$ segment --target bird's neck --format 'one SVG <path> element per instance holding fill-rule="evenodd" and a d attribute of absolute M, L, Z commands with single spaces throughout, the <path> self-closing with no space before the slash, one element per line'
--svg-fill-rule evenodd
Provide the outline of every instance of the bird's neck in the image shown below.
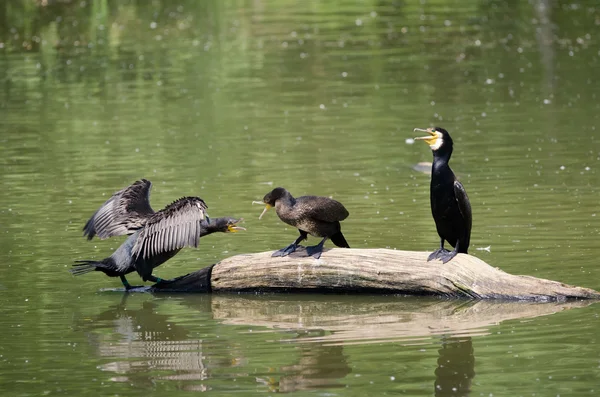
<path fill-rule="evenodd" d="M 451 151 L 446 153 L 435 153 L 434 156 L 432 168 L 432 184 L 438 184 L 435 181 L 439 179 L 439 178 L 451 180 L 453 181 L 453 173 L 448 164 L 451 156 Z M 452 176 L 450 179 L 449 176 Z"/>
<path fill-rule="evenodd" d="M 292 207 L 296 203 L 296 199 L 288 192 L 287 192 L 275 202 L 275 208 L 277 212 L 281 207 L 286 208 Z"/>
<path fill-rule="evenodd" d="M 219 222 L 221 218 L 214 218 L 216 219 L 211 219 L 210 225 L 205 219 L 200 222 L 201 231 L 200 232 L 200 237 L 201 237 L 220 231 L 219 224 L 220 226 L 220 222 Z"/>

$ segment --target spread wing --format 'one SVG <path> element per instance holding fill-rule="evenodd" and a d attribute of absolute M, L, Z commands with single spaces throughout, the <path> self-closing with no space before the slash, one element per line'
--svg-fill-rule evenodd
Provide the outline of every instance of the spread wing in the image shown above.
<path fill-rule="evenodd" d="M 349 213 L 341 203 L 328 197 L 316 196 L 303 196 L 296 199 L 296 203 L 295 207 L 302 211 L 303 214 L 312 218 L 325 222 L 337 222 L 346 219 L 349 215 Z"/>
<path fill-rule="evenodd" d="M 136 257 L 142 256 L 143 259 L 151 258 L 161 253 L 168 252 L 180 249 L 184 247 L 197 247 L 201 232 L 201 221 L 207 218 L 206 210 L 207 206 L 203 200 L 197 197 L 184 197 L 174 202 L 152 216 L 141 231 L 131 253 Z"/>
<path fill-rule="evenodd" d="M 467 230 L 467 234 L 469 240 L 470 238 L 472 223 L 472 214 L 470 202 L 468 198 L 467 194 L 462 184 L 458 180 L 454 180 L 454 191 L 459 210 L 464 220 Z M 467 241 L 465 246 L 469 246 L 469 241 Z"/>
<path fill-rule="evenodd" d="M 154 212 L 149 203 L 149 196 L 152 183 L 144 178 L 135 182 L 131 185 L 115 193 L 96 211 L 83 228 L 84 234 L 90 240 L 96 235 L 102 239 L 119 235 L 130 234 L 142 227 Z"/>

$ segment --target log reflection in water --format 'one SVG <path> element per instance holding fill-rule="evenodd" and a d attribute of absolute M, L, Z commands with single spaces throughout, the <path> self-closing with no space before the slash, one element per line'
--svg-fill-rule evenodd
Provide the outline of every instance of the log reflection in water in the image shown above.
<path fill-rule="evenodd" d="M 242 324 L 281 329 L 304 330 L 314 329 L 328 331 L 325 335 L 317 336 L 309 336 L 294 340 L 300 342 L 321 342 L 349 344 L 354 343 L 364 344 L 385 341 L 403 341 L 413 344 L 435 335 L 466 336 L 484 335 L 489 333 L 489 328 L 504 321 L 548 315 L 568 309 L 586 306 L 594 302 L 588 301 L 579 301 L 554 303 L 470 301 L 388 297 L 364 297 L 360 301 L 354 297 L 320 297 L 317 301 L 304 297 L 300 299 L 296 296 L 259 296 L 215 295 L 212 301 L 212 311 L 215 319 L 219 319 L 228 324 Z"/>

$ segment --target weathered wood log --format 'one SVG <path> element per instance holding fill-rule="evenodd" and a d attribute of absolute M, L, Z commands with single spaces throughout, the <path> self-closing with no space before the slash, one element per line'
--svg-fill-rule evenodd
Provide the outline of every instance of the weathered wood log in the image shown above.
<path fill-rule="evenodd" d="M 573 286 L 554 281 L 527 276 L 512 275 L 491 266 L 471 255 L 460 254 L 448 263 L 444 264 L 439 261 L 426 262 L 428 253 L 385 249 L 334 249 L 325 250 L 319 261 L 307 256 L 305 250 L 301 249 L 287 257 L 271 257 L 272 252 L 236 255 L 211 266 L 167 282 L 156 284 L 150 288 L 150 292 L 169 291 L 201 292 L 303 292 L 374 293 L 417 295 L 430 295 L 455 298 L 545 301 L 562 301 L 568 299 L 600 299 L 600 293 L 591 289 Z"/>

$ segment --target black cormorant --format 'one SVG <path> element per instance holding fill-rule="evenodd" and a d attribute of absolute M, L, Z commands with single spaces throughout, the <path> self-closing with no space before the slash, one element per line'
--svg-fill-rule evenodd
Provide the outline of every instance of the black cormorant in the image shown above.
<path fill-rule="evenodd" d="M 446 263 L 459 253 L 468 253 L 472 222 L 472 216 L 470 203 L 464 187 L 456 178 L 448 164 L 453 150 L 453 142 L 448 132 L 440 127 L 424 129 L 415 128 L 414 131 L 426 131 L 430 136 L 414 138 L 418 140 L 423 140 L 431 147 L 433 154 L 433 160 L 431 177 L 430 196 L 431 208 L 437 231 L 440 238 L 440 248 L 429 255 L 428 260 L 439 259 Z M 454 247 L 452 253 L 444 248 L 444 240 Z"/>
<path fill-rule="evenodd" d="M 100 261 L 83 260 L 76 263 L 71 271 L 75 276 L 92 271 L 101 271 L 111 278 L 119 276 L 126 289 L 134 288 L 128 282 L 125 275 L 136 270 L 144 281 L 160 282 L 161 279 L 152 275 L 152 270 L 174 256 L 184 247 L 197 247 L 200 237 L 216 232 L 234 232 L 245 229 L 237 225 L 241 220 L 227 217 L 210 219 L 206 213 L 207 205 L 200 197 L 182 197 L 156 213 L 150 206 L 149 201 L 151 182 L 143 179 L 115 193 L 96 211 L 83 228 L 85 235 L 90 241 L 95 235 L 102 239 L 114 236 L 129 234 L 131 235 L 111 256 Z"/>
<path fill-rule="evenodd" d="M 264 195 L 263 202 L 253 202 L 267 205 L 259 217 L 260 220 L 269 208 L 274 207 L 280 220 L 299 229 L 300 236 L 292 244 L 285 248 L 274 252 L 272 256 L 286 256 L 295 251 L 299 243 L 307 238 L 308 234 L 317 237 L 323 237 L 320 243 L 314 246 L 306 247 L 307 254 L 317 259 L 320 258 L 325 240 L 330 239 L 337 247 L 350 248 L 341 231 L 340 221 L 346 219 L 349 214 L 342 204 L 337 201 L 327 197 L 315 196 L 305 196 L 294 198 L 285 188 L 279 187 Z"/>

